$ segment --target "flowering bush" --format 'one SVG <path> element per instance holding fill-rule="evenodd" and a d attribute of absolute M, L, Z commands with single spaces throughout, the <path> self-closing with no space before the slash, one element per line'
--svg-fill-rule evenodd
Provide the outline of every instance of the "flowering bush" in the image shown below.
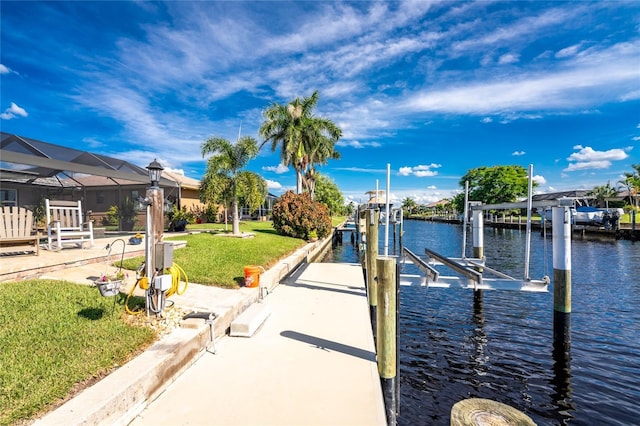
<path fill-rule="evenodd" d="M 128 273 L 125 272 L 121 270 L 117 270 L 119 271 L 116 274 L 112 275 L 107 275 L 103 274 L 100 279 L 101 282 L 105 282 L 120 281 L 124 280 L 128 277 Z"/>
<path fill-rule="evenodd" d="M 318 238 L 323 238 L 329 235 L 332 227 L 331 218 L 327 208 L 324 204 L 313 201 L 308 193 L 295 194 L 290 190 L 280 197 L 273 207 L 272 215 L 273 225 L 277 232 L 280 234 L 296 238 L 307 239 L 312 238 L 314 230 Z"/>

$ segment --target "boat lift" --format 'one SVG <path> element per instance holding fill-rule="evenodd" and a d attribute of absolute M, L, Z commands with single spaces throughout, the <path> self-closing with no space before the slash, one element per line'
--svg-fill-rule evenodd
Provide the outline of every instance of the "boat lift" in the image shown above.
<path fill-rule="evenodd" d="M 527 211 L 527 232 L 525 256 L 524 279 L 518 279 L 486 266 L 484 257 L 482 253 L 482 244 L 478 247 L 474 247 L 474 254 L 479 257 L 471 258 L 466 258 L 466 231 L 469 205 L 474 212 L 474 239 L 482 240 L 482 211 L 491 209 L 524 207 L 523 203 L 515 203 L 495 205 L 483 205 L 477 202 L 468 202 L 468 182 L 465 186 L 465 208 L 463 226 L 463 235 L 462 258 L 447 257 L 427 248 L 425 252 L 429 260 L 425 261 L 407 248 L 403 249 L 403 254 L 423 272 L 424 276 L 418 275 L 400 274 L 400 285 L 422 285 L 430 287 L 447 288 L 455 286 L 468 289 L 479 290 L 514 290 L 534 292 L 547 292 L 550 279 L 546 276 L 539 280 L 531 279 L 529 275 L 529 263 L 532 201 L 532 185 L 533 167 L 529 165 L 529 193 L 526 205 Z M 458 276 L 442 276 L 435 266 L 445 266 L 459 274 Z M 491 274 L 493 277 L 486 277 L 485 273 Z M 558 205 L 557 201 L 553 204 Z"/>
<path fill-rule="evenodd" d="M 526 279 L 517 279 L 487 266 L 472 259 L 449 258 L 428 249 L 424 249 L 429 261 L 424 260 L 407 248 L 404 248 L 404 255 L 422 271 L 424 275 L 406 274 L 400 274 L 400 285 L 417 285 L 438 288 L 446 288 L 457 287 L 476 290 L 514 290 L 534 292 L 547 292 L 550 281 L 547 276 L 540 280 Z M 434 266 L 443 265 L 457 272 L 461 276 L 443 276 Z M 485 273 L 491 274 L 496 277 L 486 277 Z"/>

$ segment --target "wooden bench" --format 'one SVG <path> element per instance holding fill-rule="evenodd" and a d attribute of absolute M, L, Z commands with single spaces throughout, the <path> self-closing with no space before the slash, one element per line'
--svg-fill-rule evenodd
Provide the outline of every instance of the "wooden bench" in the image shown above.
<path fill-rule="evenodd" d="M 83 243 L 89 242 L 92 247 L 94 243 L 93 232 L 93 225 L 92 221 L 84 222 L 82 212 L 81 201 L 70 201 L 52 200 L 46 199 L 45 202 L 47 225 L 48 245 L 49 250 L 53 250 L 55 241 L 55 249 L 60 250 L 65 243 L 73 243 L 82 247 Z"/>
<path fill-rule="evenodd" d="M 8 247 L 32 245 L 35 247 L 33 251 L 35 255 L 39 255 L 39 247 L 40 233 L 33 234 L 33 212 L 24 208 L 5 206 L 1 208 L 0 229 L 0 247 Z"/>

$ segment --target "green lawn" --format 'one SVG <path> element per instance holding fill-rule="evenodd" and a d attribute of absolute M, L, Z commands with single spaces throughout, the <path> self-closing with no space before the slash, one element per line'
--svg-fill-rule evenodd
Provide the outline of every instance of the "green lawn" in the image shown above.
<path fill-rule="evenodd" d="M 231 288 L 238 288 L 243 282 L 245 266 L 254 265 L 268 269 L 296 249 L 306 244 L 303 240 L 278 235 L 272 226 L 271 222 L 250 221 L 241 223 L 241 231 L 245 233 L 254 233 L 254 238 L 240 238 L 217 235 L 227 233 L 223 224 L 198 224 L 188 225 L 187 230 L 192 231 L 201 230 L 205 232 L 182 236 L 172 237 L 170 233 L 165 234 L 165 239 L 169 241 L 174 239 L 187 241 L 187 246 L 176 250 L 174 254 L 174 263 L 178 265 L 185 271 L 189 282 Z M 130 269 L 134 269 L 142 263 L 143 257 L 125 260 L 124 267 Z M 335 218 L 341 223 L 345 219 Z"/>
<path fill-rule="evenodd" d="M 151 329 L 127 325 L 122 319 L 123 305 L 117 304 L 113 312 L 114 299 L 101 297 L 96 288 L 66 282 L 45 280 L 32 280 L 0 284 L 0 355 L 0 425 L 12 424 L 47 411 L 51 405 L 67 397 L 79 383 L 99 378 L 126 362 L 153 342 L 157 337 Z"/>

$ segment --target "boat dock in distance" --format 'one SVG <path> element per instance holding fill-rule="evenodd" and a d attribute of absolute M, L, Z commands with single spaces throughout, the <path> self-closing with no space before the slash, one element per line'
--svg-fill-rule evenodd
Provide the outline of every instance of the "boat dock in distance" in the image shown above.
<path fill-rule="evenodd" d="M 632 228 L 632 224 L 628 223 L 619 223 L 617 227 L 608 229 L 603 226 L 586 224 L 572 224 L 572 231 L 575 236 L 588 237 L 588 236 L 637 241 L 640 240 L 640 227 Z M 513 229 L 526 230 L 526 217 L 517 215 L 492 215 L 484 221 L 485 226 L 500 229 Z M 447 223 L 456 224 L 462 224 L 463 220 L 452 215 L 442 216 L 428 216 L 408 215 L 404 220 L 420 220 Z M 542 232 L 543 228 L 543 222 L 546 229 L 550 231 L 552 222 L 531 218 L 531 225 L 532 229 Z"/>

